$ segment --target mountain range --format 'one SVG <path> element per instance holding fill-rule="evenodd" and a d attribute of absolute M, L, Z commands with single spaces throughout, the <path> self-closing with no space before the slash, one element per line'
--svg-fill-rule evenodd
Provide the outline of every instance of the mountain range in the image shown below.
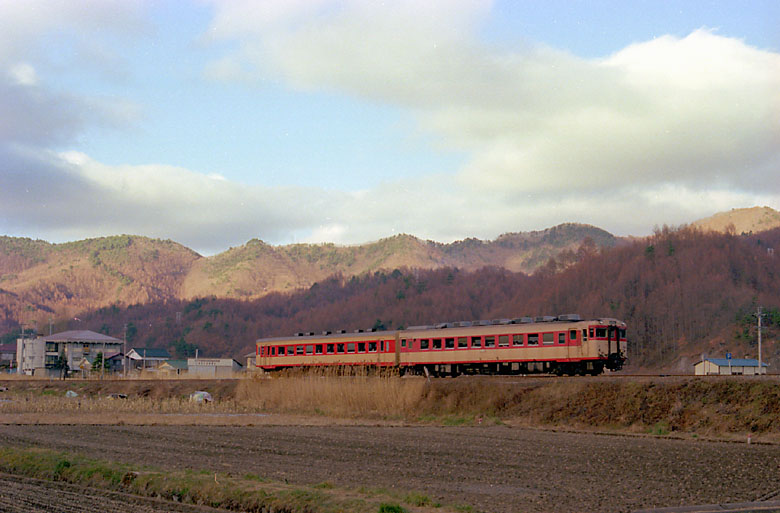
<path fill-rule="evenodd" d="M 182 354 L 197 343 L 205 354 L 234 354 L 250 346 L 254 338 L 307 329 L 339 329 L 351 323 L 378 323 L 380 318 L 395 325 L 453 320 L 452 315 L 472 318 L 494 315 L 559 313 L 570 310 L 589 315 L 612 314 L 633 322 L 638 342 L 652 349 L 659 339 L 670 352 L 679 338 L 687 339 L 689 355 L 701 348 L 691 340 L 706 337 L 726 343 L 736 315 L 743 331 L 753 296 L 778 304 L 777 294 L 764 287 L 751 262 L 776 246 L 777 230 L 759 235 L 780 225 L 780 213 L 768 207 L 732 210 L 695 222 L 681 232 L 664 227 L 648 238 L 620 238 L 593 226 L 570 223 L 535 232 L 505 234 L 491 241 L 468 239 L 447 244 L 401 235 L 362 245 L 304 244 L 273 246 L 256 239 L 208 258 L 176 242 L 124 235 L 57 244 L 24 238 L 0 237 L 0 333 L 8 333 L 23 323 L 43 328 L 51 319 L 57 330 L 84 326 L 119 336 L 124 323 L 136 322 L 139 338 L 148 344 L 168 344 Z M 701 300 L 712 307 L 711 321 L 705 330 L 696 318 L 696 303 Z M 674 318 L 681 310 L 686 312 L 684 323 Z M 705 235 L 723 232 L 725 240 Z M 718 283 L 717 291 L 708 285 Z"/>

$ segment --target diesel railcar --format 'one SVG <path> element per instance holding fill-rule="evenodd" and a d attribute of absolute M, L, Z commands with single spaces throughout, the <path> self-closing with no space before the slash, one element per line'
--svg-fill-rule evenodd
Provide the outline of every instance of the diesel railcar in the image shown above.
<path fill-rule="evenodd" d="M 387 331 L 359 330 L 352 332 L 299 333 L 292 337 L 259 339 L 256 343 L 256 366 L 266 371 L 300 367 L 331 366 L 359 366 L 396 367 L 402 373 L 450 376 L 465 374 L 529 374 L 533 373 L 578 374 L 600 374 L 604 369 L 619 370 L 624 364 L 627 344 L 625 323 L 613 318 L 582 319 L 576 314 L 554 317 L 525 318 L 449 323 Z"/>

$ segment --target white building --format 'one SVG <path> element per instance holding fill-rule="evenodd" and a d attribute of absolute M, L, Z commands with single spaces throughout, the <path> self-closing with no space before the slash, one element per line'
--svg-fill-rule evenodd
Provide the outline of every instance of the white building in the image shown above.
<path fill-rule="evenodd" d="M 187 359 L 188 377 L 210 378 L 230 378 L 241 372 L 243 368 L 241 364 L 233 359 L 227 358 L 191 358 Z"/>
<path fill-rule="evenodd" d="M 754 359 L 737 359 L 715 358 L 707 358 L 694 364 L 694 375 L 751 375 L 766 374 L 768 364 L 763 362 L 759 372 L 758 360 Z"/>
<path fill-rule="evenodd" d="M 79 364 L 84 359 L 91 363 L 98 353 L 106 354 L 115 353 L 121 351 L 123 342 L 118 339 L 102 334 L 87 330 L 77 330 L 58 333 L 48 336 L 31 339 L 17 339 L 18 373 L 37 376 L 60 376 L 62 369 L 59 362 L 65 362 L 70 370 L 78 369 Z"/>

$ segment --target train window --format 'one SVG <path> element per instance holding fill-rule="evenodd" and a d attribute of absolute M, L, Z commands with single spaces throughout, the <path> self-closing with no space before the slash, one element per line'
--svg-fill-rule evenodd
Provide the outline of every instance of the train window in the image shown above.
<path fill-rule="evenodd" d="M 528 345 L 531 346 L 535 346 L 539 344 L 539 335 L 537 334 L 529 334 L 528 337 Z"/>
<path fill-rule="evenodd" d="M 552 333 L 545 333 L 543 334 L 542 343 L 545 344 L 553 344 L 554 342 L 554 334 Z"/>
<path fill-rule="evenodd" d="M 448 349 L 453 349 L 455 346 L 455 339 L 453 338 L 449 338 L 445 339 L 445 348 Z"/>
<path fill-rule="evenodd" d="M 485 347 L 487 348 L 491 348 L 495 347 L 495 337 L 493 336 L 486 336 L 485 339 Z"/>
<path fill-rule="evenodd" d="M 427 339 L 421 339 L 420 342 L 420 348 L 421 350 L 425 350 L 429 349 L 429 340 Z"/>
<path fill-rule="evenodd" d="M 334 344 L 327 344 L 326 346 L 326 350 L 327 354 L 334 354 Z"/>
<path fill-rule="evenodd" d="M 342 354 L 345 353 L 345 344 L 337 344 L 337 352 Z"/>
<path fill-rule="evenodd" d="M 315 354 L 323 354 L 323 345 L 321 344 L 317 344 L 315 347 Z"/>
<path fill-rule="evenodd" d="M 595 337 L 594 332 L 594 328 L 590 327 L 592 328 L 589 328 L 589 334 L 590 338 L 594 338 Z"/>
<path fill-rule="evenodd" d="M 273 347 L 270 347 L 271 352 L 271 356 L 276 356 L 276 346 L 271 346 Z"/>
<path fill-rule="evenodd" d="M 626 337 L 626 329 L 620 329 L 619 332 L 620 339 L 625 339 Z"/>
<path fill-rule="evenodd" d="M 458 337 L 458 348 L 467 348 L 468 346 L 468 341 L 467 337 Z"/>
<path fill-rule="evenodd" d="M 574 330 L 570 330 L 569 333 L 569 337 L 570 341 L 576 341 L 577 339 L 577 331 L 576 329 Z"/>
<path fill-rule="evenodd" d="M 360 352 L 366 352 L 366 343 L 362 342 L 357 344 L 357 351 Z"/>
<path fill-rule="evenodd" d="M 285 347 L 283 346 L 278 346 L 277 349 L 277 356 L 284 356 L 285 351 Z"/>
<path fill-rule="evenodd" d="M 408 344 L 407 346 L 410 351 L 413 350 L 414 346 L 414 341 L 412 340 L 410 340 L 406 343 Z"/>
<path fill-rule="evenodd" d="M 474 348 L 478 348 L 482 347 L 482 342 L 481 337 L 471 337 L 471 347 Z"/>
<path fill-rule="evenodd" d="M 401 342 L 401 347 L 404 348 L 406 347 L 406 339 L 402 339 Z"/>
<path fill-rule="evenodd" d="M 377 343 L 375 342 L 369 342 L 368 345 L 368 351 L 371 352 L 376 352 L 377 350 Z"/>
<path fill-rule="evenodd" d="M 508 335 L 502 335 L 500 336 L 499 337 L 499 347 L 508 347 L 509 345 L 509 339 Z"/>
<path fill-rule="evenodd" d="M 558 334 L 558 343 L 561 344 L 565 344 L 566 342 L 566 334 L 563 332 L 559 333 Z"/>
<path fill-rule="evenodd" d="M 440 339 L 432 339 L 432 349 L 442 349 L 442 340 Z"/>
<path fill-rule="evenodd" d="M 607 332 L 606 328 L 597 328 L 596 331 L 596 338 L 606 338 L 607 334 Z"/>
<path fill-rule="evenodd" d="M 523 344 L 523 335 L 521 334 L 515 334 L 513 335 L 512 344 L 514 346 L 522 346 Z"/>
<path fill-rule="evenodd" d="M 310 355 L 313 354 L 314 345 L 306 345 L 305 347 L 306 355 Z"/>
<path fill-rule="evenodd" d="M 588 334 L 587 329 L 582 329 L 583 340 L 586 341 L 588 340 Z"/>
<path fill-rule="evenodd" d="M 302 345 L 297 345 L 296 348 L 296 355 L 302 355 L 304 352 L 304 346 Z"/>
<path fill-rule="evenodd" d="M 350 353 L 354 353 L 355 351 L 355 343 L 348 343 L 347 346 L 347 352 Z"/>

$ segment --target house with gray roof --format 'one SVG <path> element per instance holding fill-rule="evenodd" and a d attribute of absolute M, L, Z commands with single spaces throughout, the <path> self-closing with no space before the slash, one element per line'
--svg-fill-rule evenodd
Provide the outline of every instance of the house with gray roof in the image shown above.
<path fill-rule="evenodd" d="M 113 337 L 87 330 L 72 330 L 45 336 L 39 336 L 35 338 L 21 338 L 17 340 L 17 347 L 18 373 L 27 375 L 55 377 L 63 375 L 65 366 L 71 370 L 77 369 L 80 363 L 85 360 L 92 362 L 99 352 L 104 355 L 121 352 L 123 341 Z"/>
<path fill-rule="evenodd" d="M 132 348 L 128 353 L 127 357 L 130 363 L 130 368 L 139 371 L 154 371 L 158 369 L 162 363 L 168 361 L 171 357 L 169 353 L 166 349 L 162 348 L 138 347 L 140 348 Z"/>

